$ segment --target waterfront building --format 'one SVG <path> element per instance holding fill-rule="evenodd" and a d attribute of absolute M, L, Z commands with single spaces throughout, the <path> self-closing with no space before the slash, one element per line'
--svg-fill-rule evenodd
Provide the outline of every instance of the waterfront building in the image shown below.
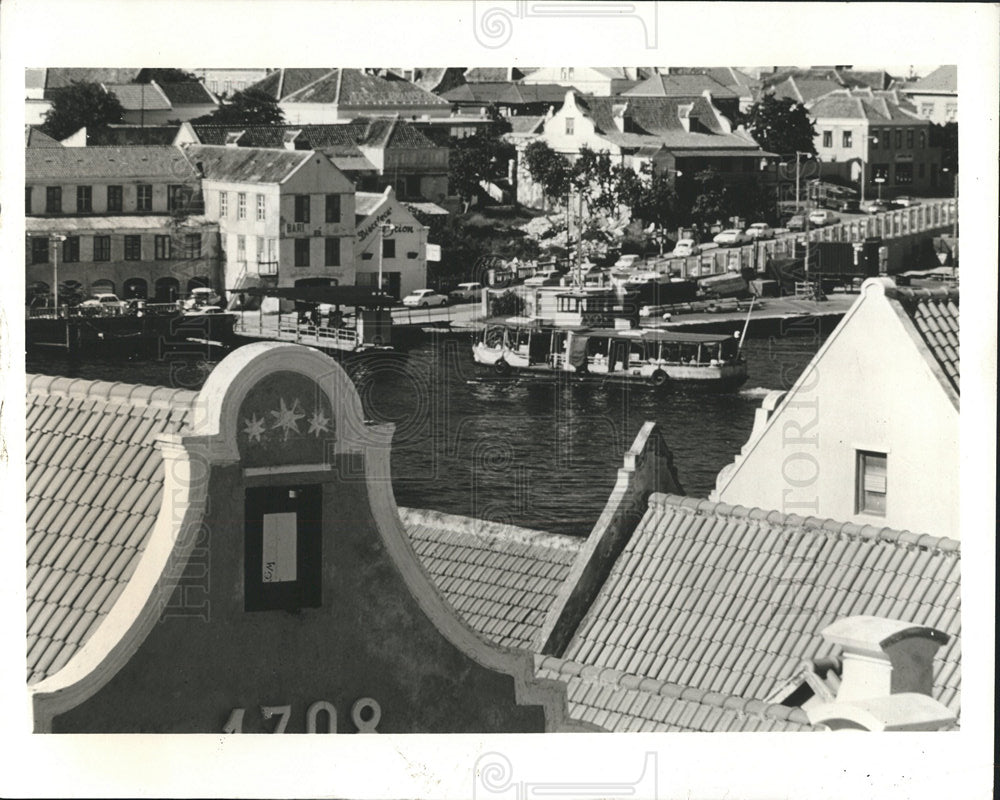
<path fill-rule="evenodd" d="M 389 472 L 393 426 L 365 423 L 356 390 L 337 363 L 308 348 L 267 342 L 240 348 L 218 365 L 200 392 L 29 375 L 27 384 L 28 678 L 36 731 L 145 732 L 369 731 L 394 732 L 935 730 L 954 727 L 960 703 L 960 543 L 944 537 L 686 497 L 658 426 L 647 422 L 626 454 L 606 506 L 591 529 L 573 537 L 395 505 Z"/>
<path fill-rule="evenodd" d="M 427 287 L 427 227 L 419 221 L 409 206 L 399 201 L 392 187 L 387 187 L 382 193 L 357 192 L 355 202 L 356 218 L 355 261 L 357 286 L 377 288 L 380 272 L 382 277 L 382 288 L 390 295 L 401 299 L 411 292 Z"/>
<path fill-rule="evenodd" d="M 61 299 L 98 292 L 119 293 L 121 297 L 170 302 L 196 286 L 222 287 L 217 225 L 203 217 L 200 201 L 200 182 L 194 169 L 178 148 L 166 146 L 134 147 L 27 147 L 25 157 L 26 281 L 35 294 L 50 294 L 58 278 Z"/>
<path fill-rule="evenodd" d="M 877 91 L 865 88 L 836 90 L 808 103 L 807 107 L 816 129 L 815 147 L 820 160 L 821 176 L 835 175 L 842 180 L 859 183 L 864 172 L 865 184 L 862 194 L 868 200 L 880 194 L 887 199 L 900 195 L 933 193 L 945 187 L 941 148 L 934 143 L 930 122 L 917 116 L 916 110 L 897 90 Z"/>
<path fill-rule="evenodd" d="M 286 150 L 190 144 L 182 149 L 193 167 L 201 175 L 206 217 L 218 223 L 223 241 L 225 285 L 229 290 L 261 285 L 282 286 L 354 285 L 354 186 L 326 155 L 310 150 Z"/>
<path fill-rule="evenodd" d="M 919 117 L 937 124 L 942 124 L 958 121 L 958 98 L 957 65 L 943 65 L 922 78 L 900 87 L 900 91 L 907 96 L 917 111 Z"/>
<path fill-rule="evenodd" d="M 733 463 L 720 472 L 712 498 L 730 505 L 758 505 L 804 516 L 842 520 L 863 526 L 885 526 L 959 540 L 959 290 L 898 288 L 889 278 L 872 278 L 863 283 L 860 296 L 788 393 L 772 392 L 758 410 L 752 434 Z"/>

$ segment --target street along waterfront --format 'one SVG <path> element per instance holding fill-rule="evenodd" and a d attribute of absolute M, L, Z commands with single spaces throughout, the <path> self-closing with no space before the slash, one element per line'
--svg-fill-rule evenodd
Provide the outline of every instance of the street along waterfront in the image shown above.
<path fill-rule="evenodd" d="M 470 334 L 441 334 L 414 344 L 406 354 L 361 359 L 345 364 L 356 383 L 368 418 L 397 425 L 392 453 L 393 486 L 398 504 L 494 520 L 555 532 L 586 536 L 605 505 L 623 455 L 646 420 L 659 422 L 674 458 L 681 484 L 688 494 L 706 498 L 720 469 L 731 462 L 749 436 L 755 412 L 768 390 L 789 388 L 822 343 L 815 320 L 805 320 L 794 335 L 746 340 L 744 347 L 750 379 L 738 392 L 708 395 L 679 391 L 664 393 L 647 386 L 576 384 L 554 381 L 481 379 L 473 366 Z M 31 355 L 26 362 L 27 372 L 198 389 L 215 364 L 193 345 L 158 359 L 125 361 L 93 359 L 74 361 L 54 353 Z"/>

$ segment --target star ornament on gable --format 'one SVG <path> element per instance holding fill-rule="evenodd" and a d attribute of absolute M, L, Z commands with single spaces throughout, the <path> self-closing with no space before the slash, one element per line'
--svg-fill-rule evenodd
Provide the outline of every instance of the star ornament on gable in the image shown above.
<path fill-rule="evenodd" d="M 330 429 L 329 427 L 331 420 L 325 417 L 322 409 L 317 409 L 309 420 L 309 433 L 318 437 L 323 433 L 329 433 Z"/>
<path fill-rule="evenodd" d="M 298 434 L 298 420 L 306 415 L 298 412 L 299 404 L 297 397 L 289 408 L 286 404 L 283 396 L 280 400 L 280 405 L 279 409 L 270 411 L 270 414 L 275 417 L 275 422 L 272 426 L 272 429 L 279 429 L 284 431 L 284 441 L 288 439 L 289 433 L 293 431 Z"/>
<path fill-rule="evenodd" d="M 257 417 L 255 413 L 251 418 L 244 418 L 245 423 L 244 432 L 248 437 L 251 442 L 259 442 L 265 430 L 265 420 Z"/>

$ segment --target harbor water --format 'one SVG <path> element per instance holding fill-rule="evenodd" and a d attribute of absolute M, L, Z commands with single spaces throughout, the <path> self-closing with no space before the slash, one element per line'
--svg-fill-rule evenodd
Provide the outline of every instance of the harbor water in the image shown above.
<path fill-rule="evenodd" d="M 367 418 L 396 424 L 392 458 L 393 485 L 397 503 L 585 537 L 600 514 L 612 488 L 624 454 L 645 420 L 657 421 L 673 457 L 681 484 L 688 495 L 706 497 L 714 487 L 716 474 L 735 457 L 751 432 L 755 412 L 769 390 L 790 388 L 821 344 L 824 333 L 808 319 L 783 335 L 747 340 L 744 347 L 750 378 L 741 390 L 727 395 L 663 391 L 647 386 L 572 384 L 548 378 L 505 380 L 479 377 L 472 360 L 469 334 L 443 333 L 425 336 L 404 354 L 356 360 L 345 365 L 357 385 Z M 27 372 L 198 389 L 220 356 L 207 350 L 186 349 L 149 360 L 89 359 L 76 361 L 55 353 L 28 355 Z"/>

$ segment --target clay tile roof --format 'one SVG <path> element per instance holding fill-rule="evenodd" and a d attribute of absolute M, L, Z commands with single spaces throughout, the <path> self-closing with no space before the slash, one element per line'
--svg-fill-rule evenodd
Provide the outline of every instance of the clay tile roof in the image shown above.
<path fill-rule="evenodd" d="M 103 84 L 106 91 L 115 95 L 125 110 L 170 110 L 173 106 L 168 98 L 157 84 L 110 84 Z"/>
<path fill-rule="evenodd" d="M 499 645 L 534 650 L 542 644 L 537 639 L 546 615 L 567 576 L 584 540 L 574 537 L 542 533 L 510 526 L 430 511 L 400 508 L 401 518 L 421 563 L 444 596 L 474 630 Z"/>
<path fill-rule="evenodd" d="M 262 92 L 277 100 L 281 100 L 331 73 L 331 68 L 298 68 L 290 69 L 282 68 L 276 70 L 248 88 L 246 92 L 252 90 Z"/>
<path fill-rule="evenodd" d="M 593 671 L 577 662 L 552 656 L 535 655 L 535 672 L 538 677 L 560 681 L 566 685 L 569 715 L 574 719 L 589 722 L 607 730 L 617 732 L 651 731 L 666 732 L 697 732 L 769 730 L 791 732 L 816 730 L 803 710 L 720 693 L 707 691 L 609 669 Z"/>
<path fill-rule="evenodd" d="M 310 151 L 206 145 L 190 145 L 184 148 L 192 164 L 201 164 L 206 180 L 261 183 L 280 183 L 314 154 Z"/>
<path fill-rule="evenodd" d="M 167 83 L 168 82 L 158 84 L 168 99 L 174 106 L 179 105 L 194 104 L 198 105 L 205 104 L 215 104 L 215 100 L 203 84 L 197 81 L 185 81 L 187 82 Z"/>
<path fill-rule="evenodd" d="M 894 287 L 886 290 L 886 296 L 903 309 L 919 333 L 933 359 L 934 364 L 945 377 L 957 396 L 960 392 L 959 321 L 959 289 L 946 287 L 926 288 Z"/>
<path fill-rule="evenodd" d="M 464 74 L 465 80 L 470 83 L 483 82 L 501 82 L 511 80 L 517 80 L 534 71 L 529 68 L 522 69 L 514 68 L 509 72 L 507 67 L 474 67 L 466 70 Z"/>
<path fill-rule="evenodd" d="M 46 134 L 37 128 L 27 125 L 25 127 L 25 148 L 39 147 L 44 148 L 55 148 L 64 146 L 59 141 Z"/>
<path fill-rule="evenodd" d="M 141 70 L 137 68 L 47 68 L 45 72 L 45 97 L 51 100 L 51 92 L 71 85 L 75 82 L 106 84 L 127 84 L 135 80 Z"/>
<path fill-rule="evenodd" d="M 56 148 L 33 148 L 26 151 L 25 178 L 28 182 L 60 178 L 80 179 L 91 178 L 140 178 L 184 180 L 194 180 L 197 176 L 181 150 L 174 146 L 124 146 Z"/>
<path fill-rule="evenodd" d="M 939 67 L 927 75 L 906 87 L 906 91 L 913 93 L 939 93 L 950 94 L 957 93 L 957 65 L 945 65 Z"/>
<path fill-rule="evenodd" d="M 28 375 L 26 391 L 27 417 L 26 487 L 28 512 L 27 527 L 28 683 L 38 682 L 65 665 L 98 627 L 131 574 L 153 528 L 160 505 L 143 498 L 160 497 L 162 481 L 161 457 L 154 445 L 155 434 L 179 432 L 185 426 L 195 392 L 81 380 L 72 381 Z M 171 409 L 178 413 L 157 415 L 158 409 Z"/>
<path fill-rule="evenodd" d="M 335 103 L 341 106 L 435 106 L 448 105 L 447 101 L 405 80 L 385 78 L 356 69 L 344 69 L 332 70 L 313 82 L 290 94 L 283 94 L 283 101 L 301 103 Z"/>
<path fill-rule="evenodd" d="M 101 146 L 171 145 L 176 137 L 179 129 L 179 125 L 113 125 L 95 129 L 87 129 L 87 147 Z"/>
<path fill-rule="evenodd" d="M 734 99 L 739 96 L 730 88 L 708 72 L 691 72 L 693 73 L 658 75 L 654 76 L 623 93 L 626 96 L 638 96 L 645 95 L 671 97 L 696 97 L 708 90 L 716 99 Z"/>
<path fill-rule="evenodd" d="M 568 659 L 624 671 L 638 669 L 652 679 L 738 695 L 753 685 L 753 696 L 761 700 L 795 672 L 802 659 L 832 655 L 820 632 L 835 619 L 850 615 L 887 616 L 939 628 L 954 638 L 936 655 L 934 696 L 954 710 L 958 710 L 960 643 L 959 605 L 960 549 L 957 541 L 883 528 L 862 533 L 858 526 L 773 513 L 766 515 L 698 499 L 654 494 L 646 512 L 563 655 Z M 700 663 L 699 646 L 708 641 L 712 664 Z M 649 597 L 666 614 L 648 614 L 643 597 Z M 874 584 L 874 592 L 861 592 L 859 586 Z"/>

